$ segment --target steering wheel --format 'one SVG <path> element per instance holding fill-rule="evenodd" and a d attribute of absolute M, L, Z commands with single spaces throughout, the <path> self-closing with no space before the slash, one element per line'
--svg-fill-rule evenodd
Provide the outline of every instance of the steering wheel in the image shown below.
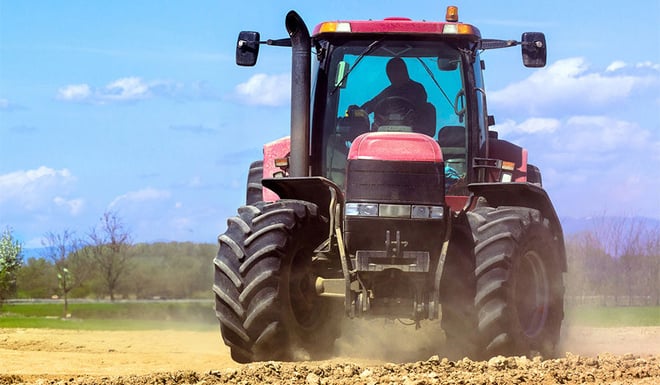
<path fill-rule="evenodd" d="M 373 109 L 374 113 L 374 126 L 376 127 L 384 125 L 399 125 L 412 126 L 414 122 L 415 118 L 416 105 L 406 97 L 398 96 L 390 96 L 383 99 L 376 104 Z"/>

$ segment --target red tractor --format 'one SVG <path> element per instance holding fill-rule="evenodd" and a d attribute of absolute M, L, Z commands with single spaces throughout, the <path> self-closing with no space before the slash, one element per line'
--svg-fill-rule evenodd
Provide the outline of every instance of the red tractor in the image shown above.
<path fill-rule="evenodd" d="M 261 41 L 258 32 L 240 32 L 236 52 L 237 65 L 254 66 L 261 43 L 292 48 L 291 136 L 265 145 L 263 161 L 253 162 L 248 176 L 247 201 L 229 221 L 227 231 L 219 237 L 219 250 L 214 262 L 215 308 L 224 341 L 230 348 L 234 361 L 318 359 L 332 352 L 334 341 L 340 336 L 341 317 L 378 317 L 410 320 L 419 327 L 422 320 L 440 319 L 449 344 L 473 359 L 499 355 L 554 355 L 563 318 L 563 278 L 567 263 L 561 226 L 550 199 L 542 187 L 540 170 L 527 162 L 527 150 L 499 138 L 490 128 L 495 119 L 487 113 L 481 51 L 520 45 L 525 67 L 544 67 L 547 57 L 543 33 L 523 33 L 521 41 L 484 39 L 476 27 L 458 21 L 458 8 L 449 6 L 444 22 L 418 21 L 398 17 L 381 20 L 322 22 L 310 33 L 298 14 L 291 10 L 284 21 L 290 38 Z"/>

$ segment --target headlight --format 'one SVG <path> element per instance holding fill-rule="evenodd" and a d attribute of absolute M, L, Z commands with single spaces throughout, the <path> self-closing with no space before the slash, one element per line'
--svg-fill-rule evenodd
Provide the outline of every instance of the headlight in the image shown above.
<path fill-rule="evenodd" d="M 413 205 L 412 207 L 411 218 L 418 219 L 442 219 L 444 216 L 444 210 L 442 206 L 423 206 Z"/>
<path fill-rule="evenodd" d="M 381 217 L 407 218 L 411 218 L 411 205 L 383 204 L 379 205 L 378 215 Z"/>
<path fill-rule="evenodd" d="M 347 203 L 345 206 L 345 216 L 378 216 L 378 204 L 372 203 Z"/>
<path fill-rule="evenodd" d="M 440 206 L 410 205 L 388 204 L 366 203 L 347 203 L 345 206 L 345 216 L 375 217 L 417 219 L 443 219 L 444 215 L 444 208 Z"/>

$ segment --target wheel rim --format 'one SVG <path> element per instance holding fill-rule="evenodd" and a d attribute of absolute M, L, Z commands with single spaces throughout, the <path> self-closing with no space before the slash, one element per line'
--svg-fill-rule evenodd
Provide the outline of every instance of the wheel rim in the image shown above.
<path fill-rule="evenodd" d="M 515 290 L 518 319 L 523 331 L 527 337 L 535 337 L 543 330 L 548 316 L 550 304 L 550 293 L 546 267 L 540 255 L 534 251 L 528 251 L 521 259 L 518 269 L 517 280 Z"/>
<path fill-rule="evenodd" d="M 320 300 L 316 294 L 311 265 L 311 259 L 303 252 L 299 252 L 293 259 L 289 278 L 288 293 L 291 312 L 296 323 L 303 329 L 310 329 L 315 327 L 318 319 L 321 315 L 318 301 Z"/>

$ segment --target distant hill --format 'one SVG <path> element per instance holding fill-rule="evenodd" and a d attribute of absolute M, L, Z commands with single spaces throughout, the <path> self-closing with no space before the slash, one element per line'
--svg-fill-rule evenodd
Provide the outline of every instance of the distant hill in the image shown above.
<path fill-rule="evenodd" d="M 579 218 L 573 217 L 561 217 L 560 219 L 565 236 L 576 234 L 585 231 L 592 230 L 598 223 L 603 223 L 603 219 L 607 223 L 625 220 L 640 220 L 645 222 L 650 228 L 660 228 L 660 219 L 651 218 L 638 216 L 639 217 L 604 217 L 606 219 L 594 217 L 583 217 Z M 31 258 L 40 258 L 44 253 L 44 248 L 25 248 L 23 251 L 24 260 Z M 168 243 L 170 242 L 151 242 L 145 244 L 151 244 Z"/>
<path fill-rule="evenodd" d="M 563 229 L 565 235 L 570 235 L 594 229 L 594 227 L 604 222 L 605 224 L 618 222 L 624 220 L 629 221 L 636 220 L 643 221 L 649 228 L 660 228 L 660 219 L 644 217 L 638 216 L 640 217 L 603 217 L 599 218 L 595 217 L 584 217 L 580 218 L 570 217 L 564 217 L 560 218 Z"/>

